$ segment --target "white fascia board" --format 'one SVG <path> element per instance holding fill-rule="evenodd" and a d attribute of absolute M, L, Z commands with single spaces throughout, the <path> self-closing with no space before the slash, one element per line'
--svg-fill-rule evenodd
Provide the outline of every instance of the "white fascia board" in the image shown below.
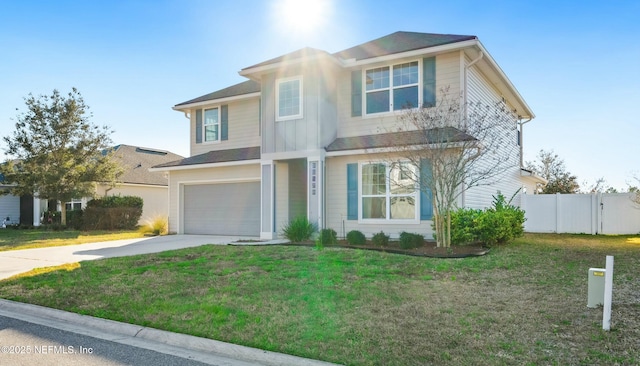
<path fill-rule="evenodd" d="M 531 180 L 545 184 L 549 183 L 548 182 L 547 180 L 541 177 L 526 169 L 522 168 L 520 170 L 520 175 L 521 177 L 530 178 Z"/>
<path fill-rule="evenodd" d="M 252 93 L 239 95 L 223 98 L 215 99 L 204 101 L 187 104 L 172 107 L 173 110 L 180 111 L 184 112 L 190 109 L 208 105 L 220 104 L 235 101 L 257 97 L 261 97 L 261 92 L 256 92 Z"/>
<path fill-rule="evenodd" d="M 404 151 L 409 150 L 416 150 L 414 151 L 429 149 L 433 148 L 436 144 L 419 144 L 408 147 L 404 147 L 401 149 L 394 147 L 375 148 L 367 149 L 341 150 L 339 151 L 327 152 L 325 156 L 328 157 L 332 157 L 353 155 L 374 154 L 384 153 L 387 154 L 391 154 L 395 153 L 400 154 Z M 446 148 L 457 148 L 463 146 L 464 142 L 458 143 L 453 143 Z"/>
<path fill-rule="evenodd" d="M 134 183 L 117 183 L 116 187 L 115 188 L 126 186 L 127 187 L 136 187 L 155 188 L 168 188 L 168 184 L 164 185 L 156 184 L 152 184 Z"/>
<path fill-rule="evenodd" d="M 325 149 L 319 149 L 317 150 L 291 151 L 285 152 L 262 153 L 261 158 L 264 160 L 276 161 L 281 160 L 302 159 L 317 158 L 322 159 L 325 155 Z"/>
<path fill-rule="evenodd" d="M 230 162 L 216 163 L 195 164 L 189 165 L 177 166 L 171 167 L 149 168 L 148 171 L 153 172 L 178 171 L 181 170 L 186 170 L 201 169 L 234 166 L 261 164 L 259 159 L 255 159 L 253 160 L 247 160 Z"/>
<path fill-rule="evenodd" d="M 438 46 L 425 48 L 399 53 L 365 59 L 361 60 L 349 59 L 342 60 L 342 67 L 352 68 L 377 63 L 386 62 L 403 58 L 409 58 L 423 55 L 443 53 L 474 46 L 478 44 L 478 40 L 472 40 L 464 41 Z"/>
<path fill-rule="evenodd" d="M 503 81 L 505 85 L 517 100 L 525 109 L 526 115 L 521 117 L 535 119 L 535 115 L 529 106 L 519 92 L 493 58 L 485 48 L 479 40 L 477 42 L 477 47 L 485 54 L 483 58 Z"/>

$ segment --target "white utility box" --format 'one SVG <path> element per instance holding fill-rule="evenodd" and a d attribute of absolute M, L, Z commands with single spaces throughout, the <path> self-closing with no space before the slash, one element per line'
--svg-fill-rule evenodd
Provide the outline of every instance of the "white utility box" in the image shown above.
<path fill-rule="evenodd" d="M 590 268 L 588 276 L 588 300 L 587 307 L 591 308 L 595 308 L 600 305 L 604 305 L 604 297 L 605 279 L 606 269 L 600 268 Z"/>

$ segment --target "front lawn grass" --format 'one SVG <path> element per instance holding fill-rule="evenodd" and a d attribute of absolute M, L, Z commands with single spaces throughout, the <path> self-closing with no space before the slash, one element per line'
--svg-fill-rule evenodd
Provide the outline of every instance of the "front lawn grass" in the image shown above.
<path fill-rule="evenodd" d="M 0 229 L 0 251 L 39 248 L 90 243 L 96 242 L 136 238 L 143 237 L 142 233 L 135 231 L 88 231 L 66 230 L 57 231 L 42 229 L 8 229 Z"/>
<path fill-rule="evenodd" d="M 639 364 L 640 358 L 640 238 L 575 235 L 527 235 L 509 245 L 494 248 L 486 256 L 460 259 L 420 258 L 362 250 L 281 246 L 208 246 L 149 255 L 82 262 L 80 267 L 0 281 L 0 297 L 111 319 L 348 365 L 450 365 Z M 587 276 L 589 267 L 604 267 L 606 254 L 615 256 L 612 332 L 601 331 L 602 309 L 587 309 Z"/>

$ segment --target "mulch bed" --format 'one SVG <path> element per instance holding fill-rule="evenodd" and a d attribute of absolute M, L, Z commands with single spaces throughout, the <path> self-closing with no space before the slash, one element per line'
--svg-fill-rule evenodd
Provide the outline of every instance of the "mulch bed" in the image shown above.
<path fill-rule="evenodd" d="M 374 245 L 368 241 L 366 245 L 350 245 L 345 241 L 339 241 L 338 245 L 326 246 L 329 247 L 338 247 L 369 250 L 385 252 L 390 253 L 424 257 L 447 258 L 461 258 L 486 255 L 490 249 L 479 244 L 475 244 L 460 246 L 452 246 L 449 248 L 438 248 L 435 241 L 425 241 L 424 245 L 413 249 L 402 249 L 397 242 L 392 242 L 387 246 L 378 246 Z M 302 243 L 290 243 L 281 245 L 315 247 L 315 243 L 311 242 L 306 242 Z"/>

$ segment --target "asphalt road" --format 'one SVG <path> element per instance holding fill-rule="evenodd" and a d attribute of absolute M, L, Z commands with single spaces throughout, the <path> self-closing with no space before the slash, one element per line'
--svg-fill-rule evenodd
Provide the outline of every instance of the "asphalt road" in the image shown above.
<path fill-rule="evenodd" d="M 215 356 L 208 354 L 202 354 L 196 351 L 186 351 L 178 348 L 152 342 L 141 342 L 135 339 L 136 345 L 130 345 L 84 335 L 32 323 L 0 315 L 0 365 L 83 365 L 108 366 L 119 365 L 152 365 L 156 366 L 169 365 L 199 366 L 206 365 L 235 366 L 250 366 L 250 363 L 230 359 L 223 356 Z"/>

